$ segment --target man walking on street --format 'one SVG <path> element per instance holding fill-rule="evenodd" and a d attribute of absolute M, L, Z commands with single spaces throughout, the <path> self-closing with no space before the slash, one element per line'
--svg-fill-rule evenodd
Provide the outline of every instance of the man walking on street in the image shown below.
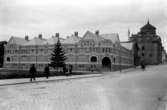
<path fill-rule="evenodd" d="M 35 82 L 36 78 L 35 80 L 36 74 L 36 69 L 34 64 L 32 64 L 29 71 L 30 75 L 31 75 L 30 80 L 32 83 L 32 78 Z"/>
<path fill-rule="evenodd" d="M 50 74 L 50 70 L 48 65 L 46 65 L 44 72 L 46 75 L 47 80 L 48 79 Z"/>

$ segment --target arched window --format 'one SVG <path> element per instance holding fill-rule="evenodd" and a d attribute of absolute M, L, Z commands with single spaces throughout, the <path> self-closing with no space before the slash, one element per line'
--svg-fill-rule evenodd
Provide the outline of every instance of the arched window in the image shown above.
<path fill-rule="evenodd" d="M 92 61 L 90 62 L 97 62 L 97 57 L 96 56 L 92 56 L 90 60 Z"/>
<path fill-rule="evenodd" d="M 7 61 L 10 62 L 10 57 L 7 57 Z"/>

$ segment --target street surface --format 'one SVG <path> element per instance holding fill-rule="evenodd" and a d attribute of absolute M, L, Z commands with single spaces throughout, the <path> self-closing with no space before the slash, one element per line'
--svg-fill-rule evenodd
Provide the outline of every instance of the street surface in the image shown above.
<path fill-rule="evenodd" d="M 167 65 L 159 65 L 157 66 L 151 66 L 144 71 L 137 69 L 133 71 L 119 72 L 109 73 L 105 73 L 99 77 L 80 78 L 75 80 L 71 79 L 60 81 L 51 81 L 36 83 L 17 84 L 13 85 L 0 86 L 0 110 L 167 110 L 166 106 L 167 98 Z M 1 80 L 0 83 L 5 84 Z"/>

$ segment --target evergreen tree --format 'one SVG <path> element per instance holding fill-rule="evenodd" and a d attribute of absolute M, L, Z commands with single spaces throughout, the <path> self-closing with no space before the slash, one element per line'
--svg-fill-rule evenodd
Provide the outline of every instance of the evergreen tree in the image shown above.
<path fill-rule="evenodd" d="M 65 61 L 66 59 L 65 52 L 62 46 L 61 47 L 61 43 L 59 37 L 58 38 L 57 43 L 56 43 L 52 54 L 51 55 L 51 61 L 50 66 L 54 68 L 54 69 L 57 68 L 55 69 L 61 68 L 65 66 Z"/>
<path fill-rule="evenodd" d="M 4 67 L 3 66 L 4 61 L 3 63 L 4 60 L 4 45 L 8 43 L 5 41 L 0 41 L 0 67 Z"/>

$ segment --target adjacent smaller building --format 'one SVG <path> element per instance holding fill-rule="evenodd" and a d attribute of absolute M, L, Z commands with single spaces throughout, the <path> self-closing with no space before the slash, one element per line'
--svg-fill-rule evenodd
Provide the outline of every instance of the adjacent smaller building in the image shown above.
<path fill-rule="evenodd" d="M 155 27 L 149 23 L 149 20 L 144 26 L 140 28 L 140 32 L 139 32 L 136 34 L 132 34 L 131 38 L 130 36 L 130 41 L 133 42 L 134 59 L 134 63 L 135 65 L 139 65 L 141 60 L 144 60 L 145 62 L 145 64 L 151 65 L 155 64 L 159 64 L 162 63 L 162 45 L 160 36 L 156 34 L 156 27 Z"/>

